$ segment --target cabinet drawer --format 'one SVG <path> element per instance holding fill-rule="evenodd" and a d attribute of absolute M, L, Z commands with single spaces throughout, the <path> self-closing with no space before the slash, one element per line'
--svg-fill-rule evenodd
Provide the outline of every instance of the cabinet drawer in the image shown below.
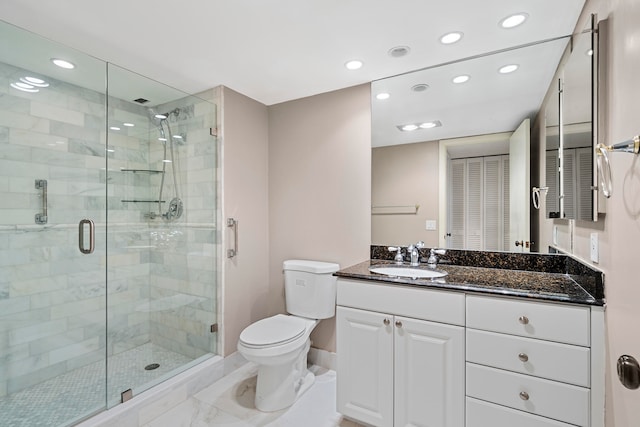
<path fill-rule="evenodd" d="M 465 297 L 464 293 L 440 291 L 416 287 L 397 285 L 386 285 L 372 282 L 338 279 L 337 284 L 337 305 L 410 317 L 419 319 L 463 326 L 465 325 Z"/>
<path fill-rule="evenodd" d="M 523 411 L 580 426 L 588 427 L 589 423 L 590 391 L 585 388 L 483 366 L 467 362 L 466 375 L 466 391 L 468 396 L 506 406 Z"/>
<path fill-rule="evenodd" d="M 583 347 L 489 332 L 467 329 L 466 340 L 466 360 L 474 363 L 536 376 L 586 387 L 590 387 L 590 348 Z"/>
<path fill-rule="evenodd" d="M 515 427 L 574 427 L 569 424 L 538 416 L 482 401 L 471 398 L 466 398 L 466 427 Z"/>
<path fill-rule="evenodd" d="M 522 336 L 585 346 L 590 346 L 590 311 L 588 307 L 571 306 L 545 303 L 522 301 L 511 299 L 493 298 L 474 296 L 467 296 L 466 311 L 466 326 L 471 328 Z"/>

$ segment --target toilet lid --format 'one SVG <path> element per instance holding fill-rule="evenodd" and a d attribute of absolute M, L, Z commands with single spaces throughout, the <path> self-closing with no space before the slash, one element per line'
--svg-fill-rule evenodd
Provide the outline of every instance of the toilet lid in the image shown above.
<path fill-rule="evenodd" d="M 305 320 L 296 317 L 279 314 L 259 321 L 254 323 L 243 330 L 240 336 L 240 340 L 245 344 L 256 347 L 261 346 L 269 346 L 283 344 L 294 340 L 305 334 L 306 324 Z"/>

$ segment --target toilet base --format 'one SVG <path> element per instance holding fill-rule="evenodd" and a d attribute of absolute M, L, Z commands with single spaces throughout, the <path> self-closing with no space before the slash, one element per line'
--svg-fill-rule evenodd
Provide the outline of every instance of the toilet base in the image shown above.
<path fill-rule="evenodd" d="M 305 347 L 297 358 L 294 363 L 289 362 L 281 365 L 259 365 L 258 371 L 255 402 L 256 409 L 265 412 L 274 412 L 289 407 L 305 392 L 312 386 L 315 380 L 315 375 L 307 369 L 307 355 L 310 344 L 308 340 Z"/>

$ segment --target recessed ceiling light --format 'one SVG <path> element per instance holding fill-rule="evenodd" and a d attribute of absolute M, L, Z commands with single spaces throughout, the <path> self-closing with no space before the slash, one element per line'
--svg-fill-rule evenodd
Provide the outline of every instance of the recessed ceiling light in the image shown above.
<path fill-rule="evenodd" d="M 20 78 L 20 81 L 29 84 L 33 86 L 40 87 L 44 88 L 49 86 L 49 83 L 41 79 L 34 77 L 26 76 Z"/>
<path fill-rule="evenodd" d="M 395 126 L 400 130 L 403 131 L 414 131 L 418 129 L 429 129 L 442 126 L 442 123 L 438 120 L 433 120 L 433 121 L 418 123 L 413 123 Z"/>
<path fill-rule="evenodd" d="M 66 69 L 71 69 L 76 68 L 74 64 L 68 61 L 61 59 L 55 58 L 51 58 L 52 62 L 59 67 Z"/>
<path fill-rule="evenodd" d="M 524 23 L 529 15 L 523 12 L 521 13 L 514 14 L 505 18 L 500 21 L 500 26 L 503 28 L 508 29 L 516 27 Z"/>
<path fill-rule="evenodd" d="M 180 135 L 173 135 L 172 137 L 175 139 L 181 139 L 184 138 Z"/>
<path fill-rule="evenodd" d="M 122 124 L 126 127 L 133 127 L 136 125 L 132 123 L 124 123 Z"/>
<path fill-rule="evenodd" d="M 167 138 L 163 138 L 161 137 L 157 139 L 160 141 L 165 142 L 167 141 Z"/>
<path fill-rule="evenodd" d="M 463 37 L 463 33 L 461 32 L 452 32 L 444 35 L 440 38 L 440 42 L 444 44 L 452 44 L 458 42 Z"/>
<path fill-rule="evenodd" d="M 396 46 L 388 51 L 388 55 L 395 58 L 406 56 L 410 51 L 410 48 L 407 46 Z"/>
<path fill-rule="evenodd" d="M 426 122 L 419 125 L 419 128 L 423 129 L 427 129 L 432 128 L 437 126 L 438 125 L 434 122 Z"/>
<path fill-rule="evenodd" d="M 511 64 L 501 67 L 499 70 L 500 73 L 505 74 L 511 73 L 517 70 L 520 67 L 516 64 Z"/>
<path fill-rule="evenodd" d="M 14 82 L 16 83 L 12 83 L 9 85 L 13 88 L 24 92 L 35 93 L 39 92 L 39 89 L 29 84 L 22 82 Z"/>
<path fill-rule="evenodd" d="M 111 126 L 110 129 L 111 130 L 118 131 L 122 129 L 120 128 L 115 126 Z"/>
<path fill-rule="evenodd" d="M 363 62 L 359 60 L 352 60 L 345 63 L 345 67 L 349 70 L 355 70 L 359 69 L 363 66 Z"/>
<path fill-rule="evenodd" d="M 412 86 L 411 90 L 415 92 L 421 92 L 426 91 L 429 87 L 429 85 L 425 84 L 417 84 L 413 86 Z"/>
<path fill-rule="evenodd" d="M 156 114 L 154 117 L 158 119 L 161 119 L 162 120 L 167 118 L 167 116 L 162 114 Z"/>
<path fill-rule="evenodd" d="M 457 76 L 452 79 L 453 83 L 459 84 L 467 82 L 470 78 L 470 76 L 468 75 L 460 75 L 458 76 Z"/>
<path fill-rule="evenodd" d="M 167 163 L 172 163 L 172 161 L 168 159 L 163 159 L 162 162 Z"/>
<path fill-rule="evenodd" d="M 391 94 L 384 92 L 376 95 L 376 99 L 381 100 L 385 100 L 389 98 Z"/>

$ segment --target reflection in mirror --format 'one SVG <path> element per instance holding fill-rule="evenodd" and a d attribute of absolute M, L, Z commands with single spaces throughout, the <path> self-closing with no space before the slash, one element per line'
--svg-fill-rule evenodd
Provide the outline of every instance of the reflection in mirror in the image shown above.
<path fill-rule="evenodd" d="M 510 226 L 512 222 L 525 222 L 528 229 L 530 189 L 521 186 L 525 205 L 517 214 L 508 206 L 504 191 L 496 192 L 457 188 L 467 195 L 463 200 L 463 215 L 450 210 L 452 200 L 448 195 L 459 182 L 479 183 L 473 175 L 453 180 L 455 164 L 489 162 L 501 167 L 475 167 L 473 174 L 487 180 L 483 188 L 499 188 L 488 179 L 498 179 L 503 190 L 509 186 L 508 170 L 525 172 L 528 187 L 528 153 L 523 165 L 509 168 L 509 139 L 521 124 L 533 119 L 539 109 L 569 38 L 567 37 L 495 53 L 381 80 L 372 83 L 372 206 L 372 245 L 397 245 L 422 240 L 430 247 L 437 246 L 494 250 L 526 250 L 528 236 L 511 236 Z M 462 230 L 450 228 L 454 220 L 464 226 L 467 238 L 453 242 L 451 237 Z M 515 72 L 505 74 L 498 71 L 510 63 L 519 65 Z M 453 83 L 460 74 L 471 76 L 465 83 Z M 391 94 L 388 99 L 378 100 L 375 95 L 383 92 Z M 408 212 L 400 208 L 417 205 L 417 212 Z M 501 199 L 491 199 L 500 192 Z M 487 223 L 491 213 L 493 223 Z M 527 137 L 530 131 L 522 130 Z M 467 225 L 475 220 L 473 227 Z"/>
<path fill-rule="evenodd" d="M 562 187 L 561 198 L 562 218 L 593 221 L 598 217 L 594 213 L 594 163 L 593 98 L 594 90 L 593 73 L 594 49 L 593 38 L 595 34 L 591 30 L 591 22 L 589 28 L 583 32 L 573 36 L 571 53 L 563 71 L 562 100 L 563 105 L 562 116 L 562 150 Z"/>
<path fill-rule="evenodd" d="M 544 108 L 545 114 L 545 136 L 546 134 L 545 148 L 546 159 L 545 166 L 545 179 L 547 191 L 545 196 L 545 213 L 547 218 L 560 218 L 560 198 L 559 187 L 560 189 L 559 156 L 560 135 L 559 126 L 559 115 L 560 93 L 559 88 L 562 80 L 558 80 L 557 84 L 552 83 L 552 94 L 547 101 Z"/>

